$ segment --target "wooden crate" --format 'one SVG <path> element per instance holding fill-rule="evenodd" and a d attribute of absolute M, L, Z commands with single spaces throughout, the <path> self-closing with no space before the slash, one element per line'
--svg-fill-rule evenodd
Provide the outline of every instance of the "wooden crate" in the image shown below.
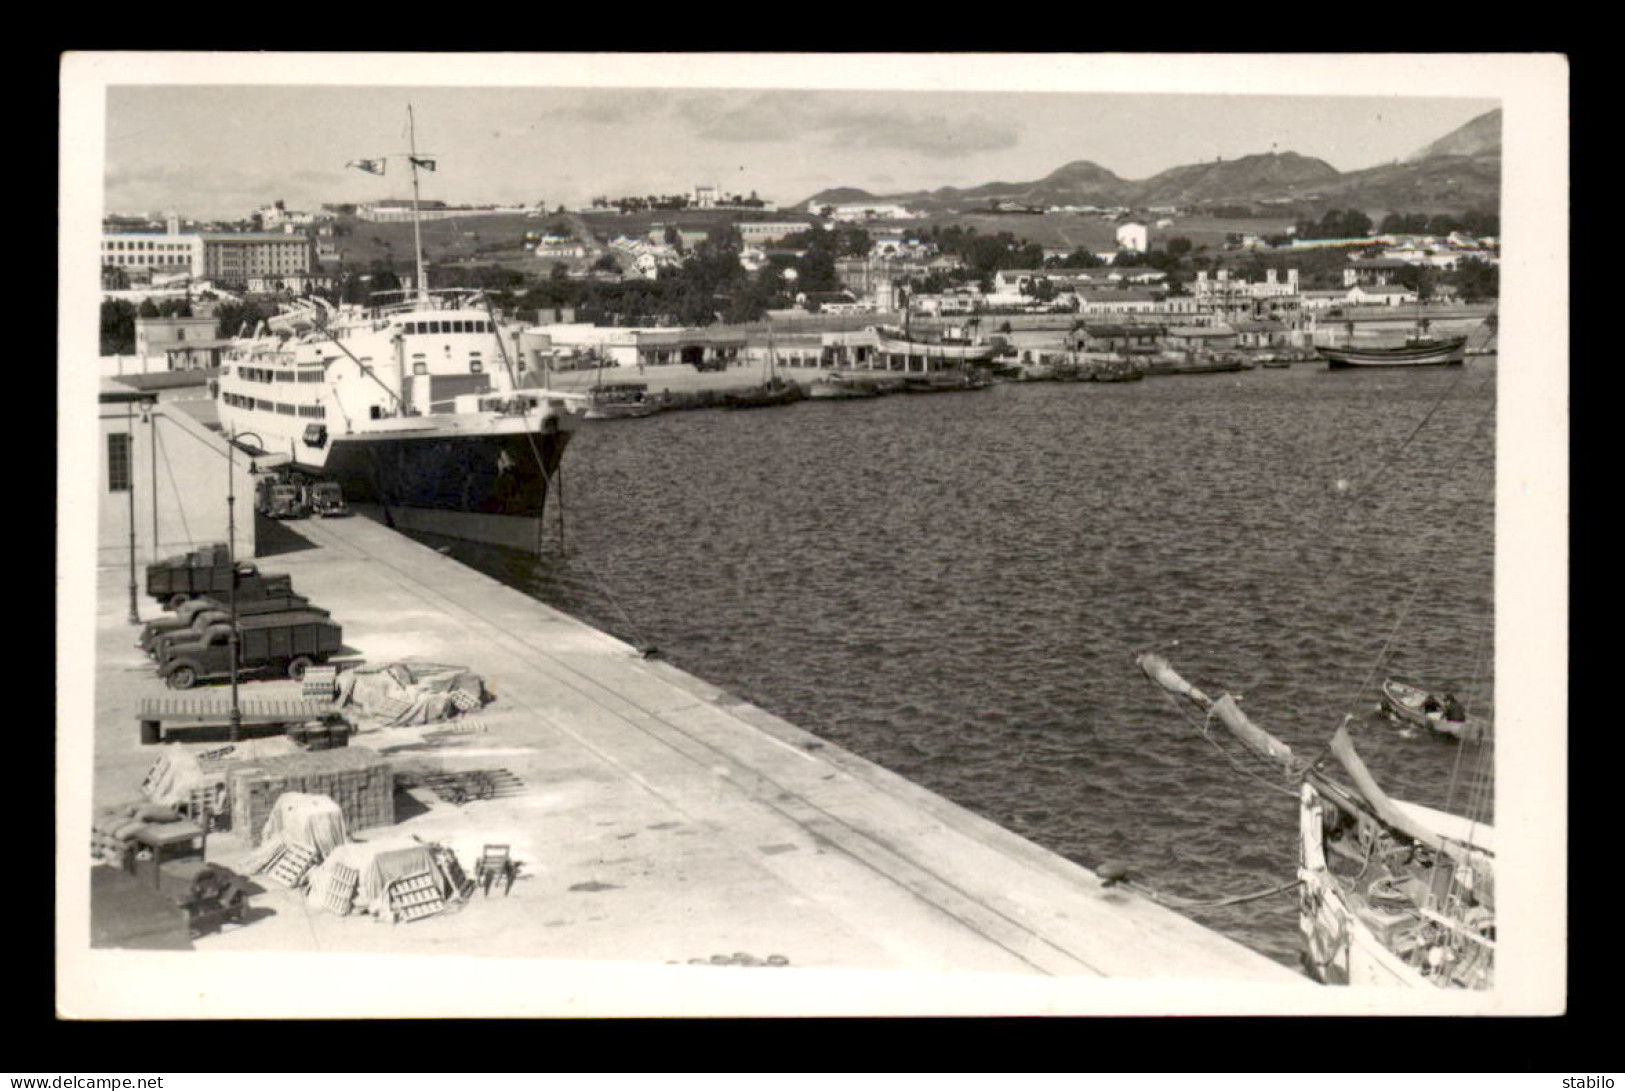
<path fill-rule="evenodd" d="M 443 911 L 444 902 L 437 877 L 433 872 L 424 872 L 417 875 L 406 877 L 391 884 L 388 891 L 389 910 L 393 921 L 410 921 L 434 915 Z"/>
<path fill-rule="evenodd" d="M 302 846 L 284 844 L 263 872 L 268 880 L 287 889 L 294 889 L 301 883 L 306 875 L 317 863 L 315 852 Z"/>

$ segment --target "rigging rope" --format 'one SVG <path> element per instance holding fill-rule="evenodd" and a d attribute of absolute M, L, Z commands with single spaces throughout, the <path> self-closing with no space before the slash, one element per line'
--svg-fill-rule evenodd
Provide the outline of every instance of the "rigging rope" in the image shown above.
<path fill-rule="evenodd" d="M 561 556 L 568 558 L 577 557 L 586 568 L 602 594 L 620 615 L 625 624 L 635 646 L 647 657 L 655 651 L 655 646 L 647 640 L 626 609 L 585 554 L 572 555 L 569 551 L 564 529 L 562 465 L 550 475 L 536 443 L 534 432 L 527 428 L 525 434 L 536 462 L 550 491 L 557 487 L 559 519 L 559 547 Z M 519 389 L 517 375 L 509 358 L 505 344 L 499 332 L 497 339 L 504 365 L 514 389 Z M 490 297 L 481 295 L 494 329 L 497 323 Z M 530 406 L 527 400 L 521 399 L 522 413 L 528 415 Z"/>
<path fill-rule="evenodd" d="M 1244 903 L 1287 892 L 1301 885 L 1302 880 L 1295 879 L 1287 883 L 1265 890 L 1213 899 L 1191 899 L 1163 894 L 1132 880 L 1123 880 L 1121 884 L 1157 903 L 1171 909 L 1210 908 Z"/>
<path fill-rule="evenodd" d="M 1439 519 L 1432 523 L 1430 541 L 1423 543 L 1422 556 L 1428 559 L 1416 579 L 1367 675 L 1351 697 L 1355 702 L 1371 692 L 1376 675 L 1387 662 L 1396 639 L 1409 622 L 1414 609 L 1424 590 L 1428 588 L 1442 562 L 1443 549 L 1430 548 L 1467 505 L 1476 501 L 1480 483 L 1493 469 L 1493 465 L 1488 469 L 1480 468 L 1475 475 L 1472 487 L 1465 489 L 1449 513 L 1449 519 Z M 1466 456 L 1494 411 L 1494 402 L 1489 402 L 1475 423 L 1469 441 L 1458 449 L 1457 462 Z M 1426 414 L 1431 417 L 1437 405 Z"/>

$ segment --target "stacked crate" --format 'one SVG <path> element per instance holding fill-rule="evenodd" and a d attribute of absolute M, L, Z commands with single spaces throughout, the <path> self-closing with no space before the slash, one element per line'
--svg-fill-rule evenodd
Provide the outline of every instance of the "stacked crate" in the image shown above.
<path fill-rule="evenodd" d="M 232 827 L 253 846 L 260 844 L 263 828 L 278 798 L 287 791 L 327 796 L 337 803 L 351 831 L 395 824 L 393 774 L 388 763 L 369 748 L 350 747 L 267 758 L 230 770 Z"/>

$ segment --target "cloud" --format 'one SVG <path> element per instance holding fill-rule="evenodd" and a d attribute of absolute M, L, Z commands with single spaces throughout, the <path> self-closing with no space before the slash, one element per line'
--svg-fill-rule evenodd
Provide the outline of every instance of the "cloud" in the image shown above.
<path fill-rule="evenodd" d="M 671 92 L 655 89 L 608 89 L 604 90 L 583 90 L 571 94 L 566 102 L 539 112 L 542 119 L 573 121 L 599 125 L 617 125 L 649 121 L 666 114 L 671 105 Z"/>
<path fill-rule="evenodd" d="M 1019 140 L 1019 124 L 991 120 L 973 113 L 922 112 L 901 108 L 853 107 L 801 95 L 773 92 L 754 95 L 742 101 L 736 97 L 713 94 L 679 100 L 675 112 L 690 126 L 696 139 L 727 143 L 776 143 L 809 139 L 826 148 L 864 148 L 913 154 L 938 159 L 960 158 L 1014 147 Z"/>

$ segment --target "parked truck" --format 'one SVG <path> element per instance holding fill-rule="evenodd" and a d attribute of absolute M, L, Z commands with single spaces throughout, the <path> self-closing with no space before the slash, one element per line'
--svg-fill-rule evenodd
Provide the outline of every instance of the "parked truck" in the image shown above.
<path fill-rule="evenodd" d="M 186 554 L 175 556 L 147 565 L 146 590 L 157 602 L 173 609 L 194 598 L 205 595 L 218 597 L 228 594 L 232 585 L 232 566 L 224 543 L 215 543 Z M 256 565 L 247 561 L 239 561 L 236 566 L 238 587 L 244 586 L 242 581 L 260 575 Z"/>
<path fill-rule="evenodd" d="M 308 667 L 322 663 L 342 648 L 342 626 L 332 621 L 325 611 L 299 610 L 238 618 L 237 630 L 239 639 L 238 670 L 263 675 L 283 674 L 295 680 L 302 678 Z M 172 689 L 189 689 L 200 680 L 229 675 L 231 671 L 230 622 L 208 624 L 195 640 L 180 642 L 161 641 L 157 672 Z"/>
<path fill-rule="evenodd" d="M 230 622 L 230 605 L 211 598 L 200 598 L 187 603 L 174 615 L 156 619 L 144 626 L 138 646 L 153 658 L 159 658 L 158 643 L 164 640 L 174 643 L 188 641 L 190 634 L 201 633 L 209 624 Z M 239 618 L 267 614 L 306 611 L 328 616 L 329 611 L 312 605 L 305 596 L 289 593 L 283 595 L 238 601 L 237 610 Z"/>

